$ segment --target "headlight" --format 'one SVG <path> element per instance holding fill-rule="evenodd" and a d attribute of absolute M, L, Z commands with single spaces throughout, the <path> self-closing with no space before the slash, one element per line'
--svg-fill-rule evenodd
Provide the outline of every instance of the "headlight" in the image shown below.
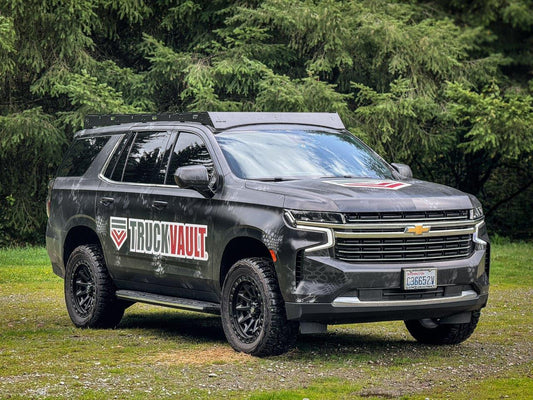
<path fill-rule="evenodd" d="M 482 207 L 480 206 L 481 207 L 476 207 L 470 210 L 470 219 L 476 220 L 479 219 L 483 218 L 483 216 L 484 216 Z"/>
<path fill-rule="evenodd" d="M 304 222 L 325 223 L 344 224 L 344 218 L 343 214 L 339 213 L 324 212 L 306 211 L 286 210 L 285 213 L 288 221 L 294 226 L 297 221 Z"/>
<path fill-rule="evenodd" d="M 338 213 L 316 212 L 285 210 L 284 214 L 285 220 L 289 226 L 291 226 L 296 229 L 309 232 L 320 233 L 324 235 L 324 241 L 320 242 L 305 249 L 306 252 L 310 252 L 327 249 L 334 246 L 335 242 L 334 232 L 330 227 L 318 226 L 312 225 L 315 223 L 331 223 L 340 224 L 344 222 L 343 214 Z"/>

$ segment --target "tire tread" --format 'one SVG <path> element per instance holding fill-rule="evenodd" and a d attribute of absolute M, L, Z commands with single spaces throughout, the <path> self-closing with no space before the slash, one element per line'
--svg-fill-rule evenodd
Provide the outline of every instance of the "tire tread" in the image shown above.
<path fill-rule="evenodd" d="M 72 252 L 66 267 L 68 268 L 71 258 L 79 253 L 90 263 L 93 270 L 97 295 L 94 309 L 89 318 L 77 320 L 74 310 L 71 310 L 67 303 L 67 307 L 72 320 L 75 325 L 81 328 L 113 328 L 118 325 L 124 313 L 125 307 L 115 296 L 116 288 L 107 270 L 104 257 L 99 246 L 95 244 L 80 245 Z M 67 275 L 65 278 L 65 297 L 72 294 L 68 292 L 67 283 Z"/>
<path fill-rule="evenodd" d="M 282 354 L 286 352 L 293 347 L 296 341 L 298 330 L 298 323 L 293 321 L 288 321 L 286 317 L 285 304 L 279 286 L 273 265 L 271 261 L 265 258 L 257 257 L 242 259 L 235 263 L 232 269 L 244 264 L 253 269 L 261 280 L 266 284 L 270 301 L 269 307 L 271 315 L 270 328 L 266 333 L 262 341 L 250 354 L 256 356 L 272 356 Z M 244 351 L 234 344 L 228 335 L 227 335 L 231 345 L 238 351 Z M 231 275 L 232 271 L 231 269 L 228 274 L 227 278 Z"/>

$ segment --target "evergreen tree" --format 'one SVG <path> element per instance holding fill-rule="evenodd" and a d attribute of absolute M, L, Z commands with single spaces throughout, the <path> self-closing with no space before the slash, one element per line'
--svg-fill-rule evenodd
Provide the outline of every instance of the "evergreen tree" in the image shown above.
<path fill-rule="evenodd" d="M 82 127 L 83 117 L 89 113 L 116 113 L 200 110 L 257 111 L 338 111 L 349 128 L 389 160 L 411 164 L 416 176 L 448 184 L 479 196 L 495 224 L 488 226 L 503 233 L 532 237 L 530 208 L 533 204 L 532 53 L 533 6 L 531 0 L 443 1 L 325 0 L 268 0 L 262 1 L 156 0 L 0 0 L 0 244 L 42 240 L 45 220 L 44 207 L 47 186 L 74 131 Z"/>

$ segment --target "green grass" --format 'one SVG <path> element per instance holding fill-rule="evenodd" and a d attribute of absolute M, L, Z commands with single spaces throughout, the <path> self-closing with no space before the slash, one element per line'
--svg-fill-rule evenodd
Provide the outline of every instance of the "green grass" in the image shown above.
<path fill-rule="evenodd" d="M 519 243 L 510 243 L 506 244 L 493 246 L 491 260 L 492 262 L 491 281 L 500 287 L 506 287 L 510 285 L 533 287 L 533 244 Z"/>
<path fill-rule="evenodd" d="M 0 398 L 22 399 L 31 398 L 75 398 L 80 399 L 143 398 L 288 400 L 317 399 L 529 399 L 533 390 L 532 376 L 533 362 L 533 245 L 524 243 L 497 243 L 492 248 L 491 292 L 489 303 L 473 336 L 461 345 L 442 347 L 420 345 L 411 338 L 401 322 L 345 325 L 330 327 L 327 334 L 300 337 L 295 350 L 282 356 L 260 359 L 235 353 L 227 344 L 217 317 L 137 304 L 128 309 L 117 330 L 81 330 L 74 327 L 67 316 L 62 293 L 62 280 L 53 274 L 44 248 L 8 249 L 0 250 Z"/>
<path fill-rule="evenodd" d="M 464 388 L 454 393 L 453 398 L 457 400 L 463 400 L 480 399 L 489 400 L 512 399 L 531 399 L 533 391 L 533 378 L 525 376 L 510 376 L 505 378 L 489 378 L 479 382 L 474 382 L 465 386 Z M 426 399 L 429 395 L 432 398 L 449 398 L 445 392 L 442 392 L 437 395 L 433 394 L 426 394 L 415 398 Z"/>

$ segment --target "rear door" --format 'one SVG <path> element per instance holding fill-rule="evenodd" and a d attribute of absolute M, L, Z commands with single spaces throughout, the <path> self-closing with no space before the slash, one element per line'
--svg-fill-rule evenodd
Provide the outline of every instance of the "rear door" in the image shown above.
<path fill-rule="evenodd" d="M 161 172 L 161 167 L 167 164 L 165 158 L 169 158 L 172 132 L 165 130 L 128 132 L 119 144 L 104 171 L 96 200 L 96 213 L 98 229 L 110 273 L 119 288 L 127 288 L 147 291 L 155 281 L 153 270 L 157 267 L 158 257 L 154 255 L 153 242 L 153 229 L 154 205 L 151 197 L 154 184 L 163 184 L 165 177 L 165 171 Z"/>
<path fill-rule="evenodd" d="M 52 192 L 48 197 L 49 217 L 47 225 L 46 239 L 48 252 L 56 273 L 63 277 L 64 267 L 68 260 L 63 260 L 63 250 L 65 238 L 69 230 L 77 226 L 87 226 L 92 228 L 94 226 L 95 198 L 99 183 L 98 172 L 114 145 L 110 135 L 100 136 L 78 137 L 73 142 L 63 160 L 53 184 Z"/>

